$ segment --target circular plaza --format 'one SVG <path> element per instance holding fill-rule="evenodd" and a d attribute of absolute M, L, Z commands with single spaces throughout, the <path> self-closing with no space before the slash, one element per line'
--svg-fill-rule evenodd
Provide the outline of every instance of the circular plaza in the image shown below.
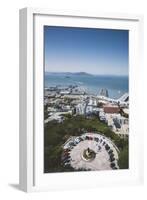
<path fill-rule="evenodd" d="M 76 170 L 105 170 L 119 169 L 118 162 L 118 149 L 112 141 L 108 138 L 98 133 L 86 133 L 82 135 L 75 137 L 70 137 L 63 147 L 62 162 L 63 166 L 70 166 Z"/>

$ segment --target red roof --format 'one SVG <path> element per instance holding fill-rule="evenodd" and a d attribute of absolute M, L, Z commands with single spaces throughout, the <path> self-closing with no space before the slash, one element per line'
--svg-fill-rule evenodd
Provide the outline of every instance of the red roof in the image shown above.
<path fill-rule="evenodd" d="M 107 113 L 119 113 L 120 111 L 119 107 L 115 106 L 104 106 L 103 109 L 104 107 L 104 112 Z"/>

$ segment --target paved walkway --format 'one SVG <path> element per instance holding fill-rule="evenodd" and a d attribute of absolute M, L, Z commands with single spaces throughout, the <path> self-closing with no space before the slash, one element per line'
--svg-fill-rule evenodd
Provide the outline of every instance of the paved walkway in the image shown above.
<path fill-rule="evenodd" d="M 101 135 L 93 133 L 87 133 L 83 135 L 79 137 L 81 137 L 85 138 L 85 136 L 89 136 L 93 138 L 92 140 L 89 140 L 85 139 L 85 140 L 80 142 L 72 149 L 70 153 L 71 161 L 70 163 L 72 167 L 78 170 L 78 169 L 95 170 L 110 170 L 112 169 L 110 165 L 111 164 L 110 159 L 109 161 L 110 156 L 105 148 L 105 146 L 107 143 L 112 151 L 113 149 L 114 158 L 115 156 L 115 161 L 114 161 L 117 167 L 117 165 L 118 153 L 113 143 L 107 138 Z M 92 160 L 91 161 L 87 161 L 84 159 L 83 158 L 83 154 L 84 150 L 88 148 L 88 147 L 96 153 L 96 157 Z M 96 137 L 100 139 L 98 140 L 102 139 L 102 141 L 101 143 L 94 140 Z M 103 142 L 105 142 L 105 145 L 103 145 Z"/>

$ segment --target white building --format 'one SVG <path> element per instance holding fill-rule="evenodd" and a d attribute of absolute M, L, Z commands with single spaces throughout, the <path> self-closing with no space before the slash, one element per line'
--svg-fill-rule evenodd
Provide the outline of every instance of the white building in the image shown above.
<path fill-rule="evenodd" d="M 76 114 L 80 115 L 84 115 L 85 113 L 86 104 L 85 103 L 81 103 L 77 105 L 76 108 Z"/>
<path fill-rule="evenodd" d="M 90 98 L 88 104 L 88 106 L 94 106 L 92 107 L 97 106 L 97 104 L 96 99 Z"/>
<path fill-rule="evenodd" d="M 106 120 L 109 127 L 112 127 L 112 131 L 119 135 L 119 136 L 124 137 L 129 135 L 129 123 L 128 118 L 126 118 L 120 115 L 121 114 L 117 114 L 113 113 L 115 114 L 105 114 Z"/>
<path fill-rule="evenodd" d="M 62 95 L 66 95 L 70 94 L 70 91 L 68 90 L 64 90 L 60 91 L 61 96 Z"/>
<path fill-rule="evenodd" d="M 93 111 L 93 106 L 89 105 L 85 107 L 87 108 L 85 109 L 86 113 L 92 113 Z"/>

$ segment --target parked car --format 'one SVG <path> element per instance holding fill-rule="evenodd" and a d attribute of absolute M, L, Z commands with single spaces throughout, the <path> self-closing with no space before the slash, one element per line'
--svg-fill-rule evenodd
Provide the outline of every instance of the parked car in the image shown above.
<path fill-rule="evenodd" d="M 99 138 L 95 138 L 93 139 L 97 142 L 99 142 Z"/>
<path fill-rule="evenodd" d="M 108 144 L 106 144 L 105 147 L 106 150 L 108 151 L 110 148 Z"/>
<path fill-rule="evenodd" d="M 86 136 L 86 140 L 89 140 L 89 136 Z"/>
<path fill-rule="evenodd" d="M 69 151 L 65 151 L 67 152 L 64 152 L 64 156 L 68 156 L 70 154 Z"/>
<path fill-rule="evenodd" d="M 66 162 L 68 163 L 64 163 L 64 166 L 70 166 L 70 163 Z"/>
<path fill-rule="evenodd" d="M 65 158 L 63 161 L 64 164 L 70 162 L 71 160 L 70 156 L 69 158 Z"/>
<path fill-rule="evenodd" d="M 111 154 L 113 153 L 113 150 L 111 148 L 108 153 Z"/>
<path fill-rule="evenodd" d="M 64 148 L 64 153 L 67 152 L 68 152 L 69 154 L 70 150 L 69 148 L 65 149 Z"/>
<path fill-rule="evenodd" d="M 112 153 L 108 154 L 111 156 L 109 157 L 114 157 L 114 154 Z"/>
<path fill-rule="evenodd" d="M 71 146 L 75 146 L 77 145 L 73 142 L 72 142 L 67 143 Z"/>
<path fill-rule="evenodd" d="M 84 141 L 86 138 L 85 134 L 84 136 L 81 136 L 81 137 Z"/>
<path fill-rule="evenodd" d="M 105 140 L 102 145 L 105 145 L 106 144 Z"/>
<path fill-rule="evenodd" d="M 115 161 L 115 158 L 114 157 L 110 157 L 109 161 L 110 159 L 110 163 L 111 162 Z"/>
<path fill-rule="evenodd" d="M 119 169 L 117 167 L 113 167 L 113 169 Z"/>
<path fill-rule="evenodd" d="M 77 138 L 79 139 L 79 142 L 83 141 L 83 138 L 81 137 Z"/>
<path fill-rule="evenodd" d="M 98 151 L 100 151 L 102 147 L 100 146 L 98 146 Z"/>
<path fill-rule="evenodd" d="M 89 136 L 89 140 L 93 140 L 93 137 Z"/>
<path fill-rule="evenodd" d="M 110 165 L 112 169 L 113 168 L 115 167 L 115 163 L 112 162 Z"/>
<path fill-rule="evenodd" d="M 100 144 L 102 141 L 102 139 L 100 139 Z"/>
<path fill-rule="evenodd" d="M 79 137 L 75 138 L 75 141 L 73 142 L 79 143 L 80 142 L 80 138 Z"/>

